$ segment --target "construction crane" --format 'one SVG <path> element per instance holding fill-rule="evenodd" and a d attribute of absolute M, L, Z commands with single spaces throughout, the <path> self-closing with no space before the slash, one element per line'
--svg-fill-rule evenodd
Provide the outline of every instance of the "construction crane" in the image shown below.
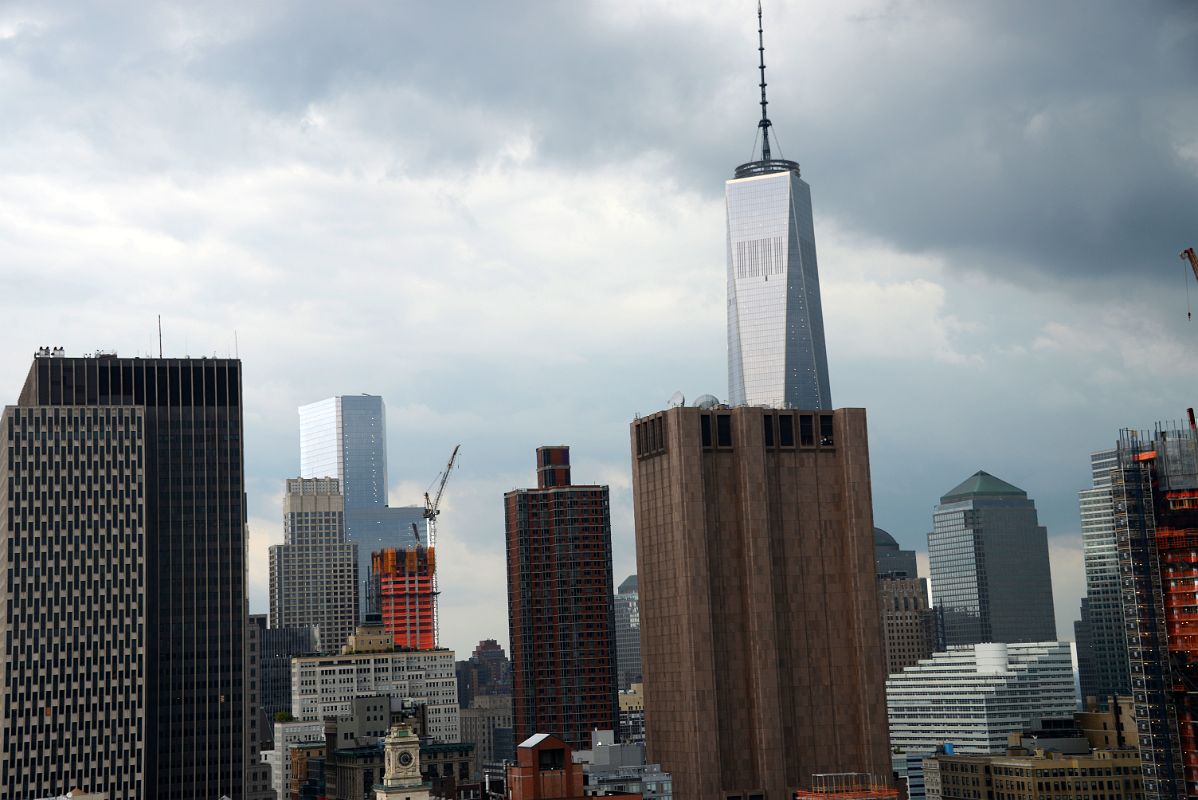
<path fill-rule="evenodd" d="M 1189 247 L 1182 251 L 1178 256 L 1183 260 L 1188 260 L 1194 274 L 1196 280 L 1198 280 L 1198 255 L 1193 247 Z M 1186 283 L 1187 291 L 1187 318 L 1192 320 L 1192 315 L 1189 303 L 1189 284 L 1187 279 Z"/>
<path fill-rule="evenodd" d="M 439 645 L 439 590 L 435 558 L 436 528 L 437 518 L 440 512 L 440 504 L 445 487 L 455 463 L 460 448 L 460 444 L 454 447 L 446 467 L 439 477 L 439 482 L 435 496 L 431 497 L 427 490 L 424 495 L 425 505 L 423 516 L 426 522 L 427 538 L 427 548 L 430 560 L 433 603 L 434 643 Z"/>

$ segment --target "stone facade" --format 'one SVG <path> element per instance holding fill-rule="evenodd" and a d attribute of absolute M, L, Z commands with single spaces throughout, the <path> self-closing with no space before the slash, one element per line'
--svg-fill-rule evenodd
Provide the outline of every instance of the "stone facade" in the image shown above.
<path fill-rule="evenodd" d="M 678 407 L 635 421 L 632 426 L 633 475 L 648 757 L 674 775 L 674 795 L 686 798 L 719 798 L 732 794 L 785 799 L 817 773 L 860 772 L 890 775 L 881 634 L 874 568 L 872 509 L 865 413 L 861 408 L 819 412 L 778 411 L 756 407 Z"/>

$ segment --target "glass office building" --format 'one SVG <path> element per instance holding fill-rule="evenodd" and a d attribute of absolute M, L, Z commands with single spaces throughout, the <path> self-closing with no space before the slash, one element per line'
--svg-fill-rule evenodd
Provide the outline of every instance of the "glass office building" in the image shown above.
<path fill-rule="evenodd" d="M 932 594 L 942 619 L 944 640 L 948 646 L 995 642 L 1007 643 L 1056 641 L 1056 633 L 1046 528 L 1038 524 L 1037 511 L 1025 491 L 980 470 L 942 497 L 934 513 L 934 526 L 928 537 Z"/>
<path fill-rule="evenodd" d="M 334 477 L 340 479 L 344 500 L 344 522 L 347 541 L 358 544 L 359 608 L 363 616 L 371 610 L 367 590 L 371 553 L 388 548 L 403 548 L 419 539 L 420 543 L 427 544 L 423 507 L 388 507 L 387 500 L 386 412 L 382 396 L 362 394 L 338 396 L 300 407 L 301 478 Z M 415 538 L 412 529 L 414 524 L 417 532 Z"/>
<path fill-rule="evenodd" d="M 1131 690 L 1124 626 L 1118 556 L 1111 486 L 1111 471 L 1119 466 L 1117 449 L 1094 452 L 1091 456 L 1092 487 L 1078 492 L 1087 588 L 1081 603 L 1081 618 L 1075 624 L 1080 685 L 1083 697 L 1094 696 L 1102 702 L 1109 695 L 1128 695 Z"/>
<path fill-rule="evenodd" d="M 783 408 L 832 409 L 809 185 L 801 179 L 797 162 L 777 160 L 750 162 L 737 169 L 735 178 L 726 182 L 727 239 L 729 404 L 734 405 L 764 405 Z"/>

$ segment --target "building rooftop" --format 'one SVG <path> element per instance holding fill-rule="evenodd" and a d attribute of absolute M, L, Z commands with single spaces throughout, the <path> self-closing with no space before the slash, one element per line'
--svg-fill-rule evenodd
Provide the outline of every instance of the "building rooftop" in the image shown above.
<path fill-rule="evenodd" d="M 875 547 L 888 547 L 898 548 L 899 546 L 893 536 L 883 529 L 875 526 L 873 530 L 874 536 L 874 541 Z"/>
<path fill-rule="evenodd" d="M 977 496 L 1002 497 L 1000 496 L 1027 497 L 1027 492 L 983 471 L 979 470 L 971 476 L 941 497 L 941 503 L 950 503 Z"/>

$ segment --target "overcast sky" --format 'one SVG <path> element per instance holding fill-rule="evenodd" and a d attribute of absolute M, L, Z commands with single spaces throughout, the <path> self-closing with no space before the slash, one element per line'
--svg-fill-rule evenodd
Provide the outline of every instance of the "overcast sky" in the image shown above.
<path fill-rule="evenodd" d="M 628 443 L 629 420 L 663 408 L 673 391 L 726 397 L 724 180 L 752 154 L 757 113 L 755 4 L 751 2 L 214 3 L 169 5 L 139 2 L 94 4 L 0 1 L 0 397 L 13 402 L 38 345 L 63 345 L 71 355 L 112 348 L 127 356 L 157 352 L 155 318 L 161 312 L 168 355 L 238 354 L 244 360 L 252 611 L 267 611 L 267 546 L 281 541 L 281 486 L 298 471 L 297 406 L 338 393 L 381 393 L 389 406 L 392 503 L 416 502 L 459 442 L 462 460 L 449 485 L 440 527 L 443 643 L 465 652 L 484 636 L 507 641 L 502 492 L 534 483 L 534 448 L 545 443 L 572 445 L 575 480 L 611 485 L 615 582 L 635 571 Z M 770 110 L 783 156 L 799 161 L 812 188 L 834 402 L 868 408 L 876 523 L 923 552 L 937 497 L 980 468 L 1028 490 L 1050 534 L 1059 635 L 1070 640 L 1083 585 L 1076 492 L 1088 484 L 1088 452 L 1111 445 L 1119 428 L 1181 418 L 1196 401 L 1198 322 L 1187 322 L 1187 295 L 1198 297 L 1177 252 L 1198 242 L 1198 5 L 1188 2 L 766 2 Z"/>

